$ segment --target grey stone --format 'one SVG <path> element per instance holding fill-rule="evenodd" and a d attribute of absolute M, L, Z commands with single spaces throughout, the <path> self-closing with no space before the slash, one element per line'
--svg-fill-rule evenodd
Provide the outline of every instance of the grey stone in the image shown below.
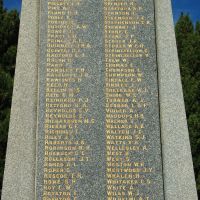
<path fill-rule="evenodd" d="M 20 32 L 16 71 L 15 82 L 12 105 L 11 118 L 5 170 L 3 187 L 2 200 L 33 200 L 38 198 L 35 195 L 35 173 L 36 149 L 37 103 L 37 97 L 38 93 L 37 89 L 38 77 L 37 73 L 38 69 L 38 32 L 39 26 L 38 21 L 40 0 L 24 0 L 22 10 Z M 164 182 L 165 200 L 197 200 L 195 184 L 188 133 L 185 115 L 184 104 L 180 79 L 180 75 L 174 33 L 174 28 L 172 20 L 171 7 L 170 0 L 155 0 L 156 16 L 157 49 L 158 61 L 159 93 L 160 105 L 161 129 L 163 156 Z"/>
<path fill-rule="evenodd" d="M 37 121 L 36 117 L 37 85 L 37 67 L 38 39 L 38 22 L 39 0 L 23 0 L 21 19 L 18 50 L 13 96 L 11 115 L 7 151 L 2 194 L 2 200 L 30 200 L 34 199 L 35 191 L 34 189 L 35 185 L 35 159 L 36 127 Z"/>
<path fill-rule="evenodd" d="M 85 200 L 93 199 L 96 197 L 101 200 L 106 199 L 109 191 L 107 185 L 108 175 L 106 158 L 107 158 L 106 147 L 107 137 L 109 134 L 105 132 L 112 129 L 106 127 L 106 98 L 105 89 L 120 89 L 120 87 L 106 86 L 106 63 L 117 63 L 105 60 L 112 57 L 106 53 L 104 42 L 107 36 L 105 32 L 104 11 L 104 6 L 110 8 L 102 3 L 105 1 L 94 0 L 92 1 L 82 0 L 79 6 L 73 6 L 69 9 L 78 9 L 78 14 L 73 18 L 69 13 L 70 22 L 82 24 L 86 24 L 88 29 L 81 31 L 73 27 L 71 31 L 67 28 L 65 39 L 72 31 L 74 37 L 92 45 L 90 49 L 80 49 L 87 55 L 83 58 L 74 58 L 72 63 L 66 62 L 67 58 L 61 57 L 66 60 L 59 69 L 65 69 L 72 68 L 76 69 L 83 68 L 90 75 L 79 83 L 70 83 L 65 88 L 62 84 L 63 80 L 58 78 L 62 86 L 55 89 L 74 89 L 78 86 L 81 90 L 78 95 L 78 98 L 89 98 L 89 112 L 83 113 L 85 118 L 94 118 L 95 123 L 90 125 L 78 124 L 78 131 L 76 141 L 84 140 L 86 144 L 91 146 L 90 161 L 84 163 L 76 161 L 76 167 L 70 167 L 70 173 L 74 172 L 82 174 L 82 179 L 77 181 L 71 190 L 64 190 L 72 193 L 76 190 L 78 199 Z M 144 129 L 139 129 L 145 134 L 145 139 L 141 141 L 137 141 L 139 146 L 148 145 L 148 151 L 128 151 L 131 165 L 130 170 L 134 168 L 134 162 L 143 162 L 146 168 L 152 168 L 152 173 L 148 173 L 142 172 L 138 173 L 142 178 L 135 178 L 137 181 L 150 179 L 152 183 L 147 185 L 143 184 L 135 184 L 135 188 L 139 190 L 139 196 L 149 197 L 149 199 L 153 199 L 160 200 L 164 199 L 162 169 L 159 114 L 158 91 L 155 29 L 154 3 L 153 0 L 144 2 L 136 1 L 144 10 L 138 12 L 137 16 L 141 15 L 151 22 L 146 25 L 138 25 L 134 30 L 133 25 L 128 25 L 129 39 L 132 34 L 139 44 L 143 44 L 148 50 L 149 56 L 144 55 L 138 58 L 129 56 L 125 65 L 122 59 L 119 63 L 129 69 L 141 70 L 144 75 L 141 82 L 134 82 L 125 77 L 128 86 L 126 88 L 131 89 L 146 88 L 147 92 L 143 94 L 135 92 L 137 101 L 142 98 L 148 106 L 142 109 L 135 106 L 131 107 L 131 101 L 134 99 L 134 95 L 128 98 L 129 106 L 125 114 L 133 115 L 140 113 L 144 114 L 144 120 L 138 120 L 133 118 L 130 122 L 124 122 L 124 125 L 139 124 L 145 123 Z M 36 186 L 36 198 L 39 200 L 43 198 L 55 198 L 54 194 L 43 195 L 49 191 L 49 193 L 60 190 L 51 188 L 51 184 L 44 184 L 49 179 L 44 177 L 52 174 L 52 172 L 44 172 L 44 168 L 52 169 L 44 165 L 49 163 L 45 161 L 45 153 L 53 153 L 45 148 L 53 146 L 45 143 L 53 140 L 51 139 L 46 139 L 50 134 L 45 127 L 54 123 L 55 119 L 48 116 L 56 111 L 49 112 L 46 105 L 51 103 L 56 97 L 48 97 L 58 92 L 45 92 L 53 86 L 48 86 L 49 82 L 47 76 L 51 77 L 47 71 L 52 69 L 53 62 L 47 62 L 50 56 L 60 55 L 57 53 L 50 53 L 48 58 L 46 52 L 56 52 L 57 47 L 47 47 L 49 32 L 47 32 L 49 18 L 54 16 L 48 8 L 48 0 L 41 1 L 40 44 L 39 80 L 38 136 Z M 129 135 L 134 137 L 134 131 L 138 133 L 137 128 L 121 128 L 125 131 L 130 131 Z M 62 178 L 58 178 L 59 183 L 53 185 L 57 188 L 62 185 L 62 187 L 66 187 Z M 123 171 L 115 174 L 120 175 L 136 174 Z M 110 33 L 110 38 L 121 41 L 126 39 L 125 35 L 121 36 L 121 39 L 115 39 Z M 127 140 L 125 145 L 117 145 L 119 148 L 124 146 L 129 147 Z M 61 117 L 59 124 L 66 126 Z M 50 158 L 62 158 L 62 156 L 53 156 L 49 155 Z M 59 100 L 71 98 L 58 96 Z M 63 169 L 71 162 L 65 161 Z M 125 98 L 126 92 L 118 92 Z M 55 174 L 69 174 L 65 172 L 55 172 Z M 61 11 L 63 7 L 57 7 L 56 11 Z M 120 184 L 127 188 L 130 184 Z M 60 106 L 60 102 L 54 103 L 54 105 Z M 64 145 L 55 144 L 56 148 Z M 139 198 L 137 194 L 133 194 L 133 197 Z M 64 114 L 69 112 L 68 106 Z M 124 198 L 128 198 L 128 194 L 124 194 Z M 57 128 L 48 128 L 52 130 L 61 129 Z M 74 152 L 65 150 L 65 153 Z M 65 198 L 64 194 L 58 197 Z M 134 44 L 133 39 L 129 44 Z M 120 53 L 125 59 L 124 53 Z M 55 64 L 61 64 L 58 60 Z M 117 125 L 113 122 L 108 124 Z M 131 108 L 135 110 L 130 113 Z M 68 93 L 65 90 L 62 94 Z M 71 131 L 67 126 L 66 130 Z M 73 72 L 69 72 L 73 77 Z M 53 122 L 48 122 L 50 118 Z M 55 150 L 53 152 L 57 153 L 59 151 Z M 66 15 L 62 13 L 61 17 Z M 63 111 L 59 112 L 57 111 L 60 115 Z M 56 139 L 54 141 L 58 141 L 61 139 Z M 77 100 L 76 96 L 73 100 Z M 65 105 L 69 105 L 66 101 Z M 117 113 L 117 109 L 113 108 Z M 75 119 L 79 119 L 76 115 Z M 69 141 L 70 139 L 62 139 Z M 122 169 L 127 167 L 119 167 Z M 49 189 L 45 189 L 48 185 Z M 129 189 L 125 189 L 125 193 Z M 111 76 L 114 73 L 110 72 Z M 130 50 L 134 49 L 133 46 Z"/>
<path fill-rule="evenodd" d="M 194 176 L 191 152 L 184 104 L 178 59 L 174 29 L 171 6 L 171 0 L 155 0 L 156 12 L 157 41 L 158 67 L 159 82 L 161 129 L 163 153 L 164 179 L 165 196 L 166 200 L 197 200 L 197 195 Z"/>

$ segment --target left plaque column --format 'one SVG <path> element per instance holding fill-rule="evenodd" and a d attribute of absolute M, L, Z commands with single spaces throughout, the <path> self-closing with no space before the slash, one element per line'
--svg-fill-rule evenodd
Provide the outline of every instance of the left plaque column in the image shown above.
<path fill-rule="evenodd" d="M 23 200 L 31 200 L 35 199 L 35 140 L 36 132 L 37 88 L 37 72 L 38 68 L 37 64 L 38 48 L 39 13 L 39 0 L 23 0 L 22 5 L 21 20 L 19 37 L 17 59 L 13 95 L 11 114 L 8 142 L 6 161 L 2 195 L 2 200 L 14 200 L 18 199 Z"/>

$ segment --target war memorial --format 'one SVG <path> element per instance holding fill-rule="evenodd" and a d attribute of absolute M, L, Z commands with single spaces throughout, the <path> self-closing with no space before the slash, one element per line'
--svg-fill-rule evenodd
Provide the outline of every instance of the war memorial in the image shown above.
<path fill-rule="evenodd" d="M 197 200 L 192 160 L 183 97 L 170 0 L 39 0 L 24 0 L 22 8 L 20 31 L 9 135 L 2 200 L 171 200 Z"/>

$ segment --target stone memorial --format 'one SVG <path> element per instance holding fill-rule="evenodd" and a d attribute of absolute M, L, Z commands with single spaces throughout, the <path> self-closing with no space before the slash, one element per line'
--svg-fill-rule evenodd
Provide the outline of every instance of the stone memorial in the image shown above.
<path fill-rule="evenodd" d="M 40 0 L 27 0 L 23 2 L 17 62 L 6 163 L 2 196 L 2 200 L 150 200 L 197 200 L 192 161 L 184 105 L 172 18 L 170 0 Z"/>

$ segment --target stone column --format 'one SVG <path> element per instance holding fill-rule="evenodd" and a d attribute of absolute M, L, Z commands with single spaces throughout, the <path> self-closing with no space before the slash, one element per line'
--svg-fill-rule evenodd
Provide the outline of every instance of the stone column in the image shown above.
<path fill-rule="evenodd" d="M 22 7 L 20 28 L 15 76 L 10 123 L 8 141 L 6 161 L 2 194 L 2 200 L 33 200 L 35 195 L 35 161 L 36 127 L 37 119 L 36 121 L 37 109 L 37 76 L 38 66 L 37 62 L 38 48 L 38 32 L 39 28 L 38 24 L 39 20 L 39 0 L 24 0 L 22 3 Z"/>
<path fill-rule="evenodd" d="M 194 175 L 192 159 L 185 111 L 181 80 L 176 44 L 172 11 L 171 2 L 170 0 L 155 0 L 157 43 L 158 74 L 159 78 L 159 89 L 160 107 L 161 127 L 161 131 L 163 155 L 164 182 L 165 196 L 165 200 L 197 200 L 197 195 Z"/>
<path fill-rule="evenodd" d="M 22 7 L 21 20 L 16 70 L 9 132 L 7 152 L 5 169 L 2 196 L 2 200 L 36 200 L 35 193 L 35 177 L 36 155 L 37 100 L 38 94 L 38 70 L 39 32 L 40 0 L 24 0 Z M 160 111 L 162 146 L 164 190 L 166 200 L 197 200 L 197 196 L 193 168 L 185 111 L 179 67 L 172 16 L 171 4 L 170 0 L 155 0 L 156 31 L 157 39 L 157 51 L 158 69 L 159 89 Z"/>

